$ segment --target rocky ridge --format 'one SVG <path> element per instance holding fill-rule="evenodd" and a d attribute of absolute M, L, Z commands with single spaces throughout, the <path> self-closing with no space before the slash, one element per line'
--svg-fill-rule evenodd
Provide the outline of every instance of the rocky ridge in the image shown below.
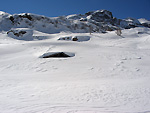
<path fill-rule="evenodd" d="M 139 19 L 130 18 L 124 19 L 119 19 L 115 18 L 112 14 L 112 12 L 105 10 L 99 10 L 95 11 L 91 11 L 84 14 L 77 14 L 65 16 L 53 17 L 47 17 L 39 15 L 28 13 L 16 14 L 12 15 L 1 11 L 0 14 L 0 31 L 8 31 L 14 28 L 28 28 L 32 29 L 46 33 L 58 33 L 63 31 L 78 33 L 97 32 L 102 32 L 104 33 L 108 31 L 112 31 L 118 29 L 118 28 L 123 29 L 128 29 L 136 27 L 150 27 L 150 21 L 146 20 L 146 18 L 144 22 Z"/>

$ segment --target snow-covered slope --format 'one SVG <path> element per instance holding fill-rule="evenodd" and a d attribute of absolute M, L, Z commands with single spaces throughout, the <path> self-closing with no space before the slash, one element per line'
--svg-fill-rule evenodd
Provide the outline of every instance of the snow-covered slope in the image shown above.
<path fill-rule="evenodd" d="M 115 18 L 110 11 L 104 10 L 98 10 L 85 13 L 86 14 L 78 14 L 56 17 L 47 17 L 29 13 L 15 14 L 13 15 L 0 11 L 0 113 L 149 113 L 150 111 L 150 58 L 150 24 L 148 20 L 144 19 L 133 19 L 135 18 L 119 19 Z M 121 36 L 116 35 L 116 29 L 121 29 L 122 32 Z"/>
<path fill-rule="evenodd" d="M 88 33 L 78 33 L 64 32 L 53 34 L 42 33 L 32 28 L 32 36 L 42 38 L 47 40 L 39 40 L 27 41 L 9 37 L 8 33 L 4 31 L 0 33 L 0 113 L 146 113 L 150 112 L 150 46 L 150 28 L 140 27 L 122 30 L 122 37 L 116 35 L 115 30 L 104 34 L 102 33 L 92 33 L 91 35 Z M 73 57 L 65 58 L 44 58 L 40 56 L 56 52 L 70 53 Z M 61 37 L 90 37 L 90 40 L 76 41 L 60 40 Z M 38 27 L 33 26 L 38 30 Z M 14 32 L 19 32 L 14 29 Z M 26 20 L 30 22 L 27 18 Z"/>
<path fill-rule="evenodd" d="M 150 27 L 150 21 L 147 20 L 143 18 L 137 20 L 142 24 L 142 25 L 146 27 Z"/>

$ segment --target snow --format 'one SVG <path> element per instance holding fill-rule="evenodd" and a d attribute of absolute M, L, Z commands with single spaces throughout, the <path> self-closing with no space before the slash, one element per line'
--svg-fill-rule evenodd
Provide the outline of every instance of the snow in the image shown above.
<path fill-rule="evenodd" d="M 5 13 L 7 12 L 0 11 L 0 17 L 7 16 L 11 15 L 7 13 Z"/>
<path fill-rule="evenodd" d="M 139 28 L 128 29 L 122 30 L 122 37 L 116 35 L 115 31 L 109 32 L 104 34 L 100 33 L 92 33 L 91 35 L 88 33 L 72 33 L 64 32 L 53 34 L 44 33 L 34 30 L 32 32 L 34 36 L 41 37 L 41 40 L 33 40 L 29 41 L 23 40 L 19 40 L 9 37 L 6 32 L 1 32 L 0 35 L 0 113 L 134 113 L 146 113 L 150 112 L 150 61 L 150 28 L 139 27 Z M 43 54 L 53 52 L 64 52 L 71 53 L 75 57 L 65 58 L 54 58 L 46 59 L 40 58 Z M 90 37 L 90 40 L 80 42 L 63 40 L 57 40 L 61 37 L 66 37 L 69 36 L 75 36 Z M 138 32 L 143 32 L 142 34 L 138 34 Z M 47 37 L 42 39 L 42 37 Z"/>
<path fill-rule="evenodd" d="M 143 18 L 141 18 L 137 20 L 142 24 L 145 23 L 149 23 L 150 25 L 150 21 L 147 20 Z"/>

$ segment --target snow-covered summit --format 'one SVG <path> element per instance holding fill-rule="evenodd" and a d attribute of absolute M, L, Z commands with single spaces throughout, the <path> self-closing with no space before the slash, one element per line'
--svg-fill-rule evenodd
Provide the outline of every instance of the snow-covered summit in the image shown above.
<path fill-rule="evenodd" d="M 66 18 L 69 19 L 79 20 L 83 21 L 81 19 L 87 20 L 86 21 L 90 19 L 93 20 L 98 21 L 99 22 L 103 20 L 101 19 L 105 19 L 103 18 L 108 19 L 114 18 L 113 17 L 113 16 L 111 12 L 106 10 L 99 10 L 95 11 L 91 11 L 84 14 L 83 15 L 81 14 L 68 15 Z"/>
<path fill-rule="evenodd" d="M 150 21 L 149 21 L 144 18 L 141 18 L 137 20 L 142 24 L 143 23 L 150 23 Z"/>
<path fill-rule="evenodd" d="M 150 27 L 150 21 L 147 20 L 143 18 L 141 18 L 137 20 L 142 24 L 142 25 L 146 27 Z"/>
<path fill-rule="evenodd" d="M 5 12 L 1 11 L 0 11 L 0 16 L 3 16 L 8 15 L 6 16 L 11 15 Z"/>

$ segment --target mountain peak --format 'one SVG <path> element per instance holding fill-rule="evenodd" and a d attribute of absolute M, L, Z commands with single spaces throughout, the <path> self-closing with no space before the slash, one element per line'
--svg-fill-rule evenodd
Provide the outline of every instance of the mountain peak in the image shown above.
<path fill-rule="evenodd" d="M 3 11 L 0 11 L 0 16 L 8 16 L 11 15 Z"/>
<path fill-rule="evenodd" d="M 92 11 L 85 13 L 85 14 L 89 16 L 90 15 L 97 15 L 102 16 L 106 15 L 110 18 L 112 18 L 113 17 L 112 12 L 111 12 L 107 10 L 95 10 L 97 11 Z"/>

